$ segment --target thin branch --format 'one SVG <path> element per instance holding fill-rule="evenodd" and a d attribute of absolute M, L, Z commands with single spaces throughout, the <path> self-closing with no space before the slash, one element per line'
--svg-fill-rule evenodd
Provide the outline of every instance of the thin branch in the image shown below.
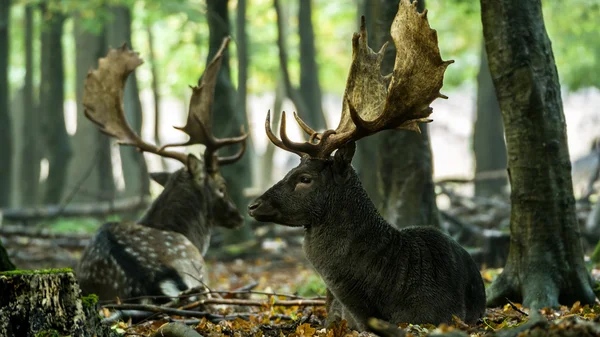
<path fill-rule="evenodd" d="M 505 298 L 509 304 L 512 308 L 514 310 L 526 316 L 530 316 L 528 314 L 518 308 L 511 300 L 506 297 Z"/>
<path fill-rule="evenodd" d="M 134 310 L 151 312 L 156 313 L 162 313 L 170 315 L 175 315 L 185 317 L 205 318 L 210 319 L 223 319 L 225 316 L 213 314 L 212 313 L 197 311 L 175 309 L 156 305 L 146 304 L 108 304 L 103 306 L 103 307 L 107 309 L 120 310 Z"/>
<path fill-rule="evenodd" d="M 181 307 L 183 310 L 187 310 L 195 308 L 203 305 L 210 304 L 232 305 L 241 306 L 255 306 L 259 307 L 280 306 L 286 307 L 295 306 L 325 306 L 325 300 L 318 299 L 314 300 L 281 300 L 271 303 L 267 301 L 264 301 L 241 299 L 208 298 L 208 299 L 198 300 Z"/>

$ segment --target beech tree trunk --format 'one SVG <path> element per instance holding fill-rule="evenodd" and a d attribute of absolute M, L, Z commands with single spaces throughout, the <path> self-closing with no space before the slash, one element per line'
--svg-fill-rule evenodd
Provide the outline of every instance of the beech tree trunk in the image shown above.
<path fill-rule="evenodd" d="M 300 82 L 299 93 L 305 103 L 307 110 L 305 116 L 302 116 L 303 120 L 315 130 L 323 130 L 327 127 L 322 107 L 322 97 L 319 79 L 319 72 L 316 57 L 315 40 L 312 19 L 312 0 L 299 0 L 299 13 L 298 17 L 299 25 L 300 49 Z"/>
<path fill-rule="evenodd" d="M 40 109 L 42 120 L 42 130 L 45 146 L 45 155 L 49 162 L 48 175 L 45 185 L 45 192 L 44 203 L 51 204 L 60 203 L 67 181 L 68 173 L 67 169 L 72 155 L 72 150 L 70 140 L 66 130 L 64 115 L 64 76 L 62 36 L 65 17 L 61 12 L 51 10 L 46 3 L 41 3 L 43 22 L 42 30 L 41 67 Z"/>
<path fill-rule="evenodd" d="M 475 162 L 475 176 L 481 172 L 502 170 L 506 168 L 507 159 L 502 120 L 502 116 L 490 72 L 488 62 L 487 54 L 485 50 L 485 45 L 482 44 L 480 69 L 477 78 L 478 87 L 477 92 L 477 114 L 474 126 L 473 143 L 473 147 Z M 496 195 L 502 194 L 507 184 L 507 178 L 500 178 L 496 179 L 475 180 L 475 196 L 490 197 Z"/>
<path fill-rule="evenodd" d="M 523 1 L 517 0 L 481 0 L 482 22 L 490 69 L 503 116 L 508 154 L 509 179 L 511 186 L 511 244 L 507 263 L 502 273 L 487 290 L 488 305 L 497 306 L 506 302 L 506 298 L 534 309 L 572 304 L 578 300 L 583 304 L 594 304 L 595 296 L 592 287 L 593 281 L 585 267 L 578 223 L 576 217 L 571 175 L 571 168 L 559 81 L 551 45 L 544 24 L 540 0 Z"/>
<path fill-rule="evenodd" d="M 433 168 L 432 153 L 426 124 L 420 125 L 421 135 L 412 131 L 401 130 L 387 131 L 377 135 L 376 148 L 376 168 L 369 164 L 365 173 L 376 177 L 377 191 L 371 191 L 379 194 L 376 205 L 384 218 L 397 228 L 427 225 L 440 227 L 440 221 L 436 201 L 435 187 L 433 181 Z M 374 50 L 378 50 L 385 41 L 390 41 L 382 65 L 382 74 L 392 73 L 396 50 L 394 45 L 391 41 L 390 28 L 399 4 L 399 0 L 386 0 L 378 3 L 379 8 L 374 9 L 380 13 L 372 24 L 375 32 L 375 44 L 371 45 Z M 424 1 L 418 1 L 418 9 L 421 13 L 425 6 Z"/>
<path fill-rule="evenodd" d="M 20 176 L 20 189 L 21 195 L 20 204 L 23 206 L 33 206 L 37 204 L 39 195 L 40 163 L 42 155 L 40 149 L 40 116 L 34 93 L 33 76 L 34 71 L 33 56 L 33 44 L 34 40 L 33 25 L 33 21 L 34 5 L 26 5 L 25 10 L 25 37 L 24 35 L 25 65 L 26 70 L 25 74 L 23 92 L 23 108 L 24 112 L 21 127 L 22 147 L 19 154 L 21 163 Z"/>
<path fill-rule="evenodd" d="M 149 182 L 147 169 L 143 154 L 133 147 L 121 146 L 120 151 L 123 175 L 125 183 L 125 190 L 123 194 L 128 197 L 149 195 Z M 107 27 L 107 43 L 108 47 L 119 48 L 124 42 L 134 50 L 131 40 L 131 24 L 132 20 L 130 8 L 123 6 L 112 6 L 111 10 L 113 17 L 112 24 Z M 141 134 L 142 120 L 142 110 L 136 76 L 134 71 L 127 80 L 125 88 L 124 99 L 124 108 L 128 122 L 136 133 Z"/>
<path fill-rule="evenodd" d="M 236 93 L 231 81 L 229 49 L 224 54 L 215 89 L 215 98 L 213 106 L 213 116 L 214 132 L 217 137 L 228 137 L 239 135 L 241 125 L 247 125 L 245 113 L 235 107 Z M 234 164 L 220 167 L 220 172 L 226 180 L 231 198 L 244 215 L 248 213 L 244 211 L 248 203 L 244 195 L 244 189 L 251 185 L 252 173 L 251 157 L 246 154 Z M 207 59 L 207 65 L 220 47 L 224 38 L 231 34 L 228 7 L 228 0 L 207 0 L 209 35 L 209 52 Z M 243 226 L 239 229 L 224 231 L 225 239 L 228 243 L 241 242 L 248 240 L 253 236 L 249 226 Z M 236 146 L 229 146 L 220 150 L 219 155 L 224 156 L 234 154 L 240 149 Z"/>
<path fill-rule="evenodd" d="M 114 200 L 115 186 L 112 168 L 112 161 L 110 149 L 111 141 L 109 137 L 101 133 L 96 125 L 84 116 L 82 102 L 84 82 L 90 69 L 98 67 L 98 59 L 106 55 L 106 40 L 103 27 L 99 32 L 93 32 L 86 30 L 86 20 L 77 14 L 74 19 L 74 34 L 77 47 L 75 51 L 76 55 L 76 90 L 77 112 L 77 130 L 73 137 L 73 146 L 75 154 L 70 166 L 70 175 L 73 184 L 77 183 L 79 190 L 74 199 L 79 202 L 91 202 L 101 200 Z"/>
<path fill-rule="evenodd" d="M 149 52 L 148 59 L 152 76 L 152 82 L 151 80 L 154 109 L 154 132 L 155 144 L 161 146 L 162 145 L 160 134 L 160 127 L 161 111 L 160 106 L 161 102 L 160 87 L 155 49 L 154 40 L 153 27 L 150 23 L 146 25 L 148 44 L 148 50 Z M 161 171 L 167 168 L 166 158 L 160 157 L 161 168 L 156 171 Z"/>
<path fill-rule="evenodd" d="M 90 337 L 119 336 L 107 325 L 101 324 L 100 320 L 95 308 L 96 300 L 90 297 L 82 299 L 79 286 L 73 273 L 68 270 L 12 271 L 0 274 L 0 291 L 3 295 L 0 299 L 0 335 L 8 337 L 61 336 L 75 336 Z"/>
<path fill-rule="evenodd" d="M 0 207 L 6 207 L 10 205 L 11 198 L 12 166 L 12 156 L 11 125 L 9 109 L 9 80 L 8 76 L 9 56 L 9 24 L 10 0 L 0 0 L 0 173 L 0 203 Z"/>

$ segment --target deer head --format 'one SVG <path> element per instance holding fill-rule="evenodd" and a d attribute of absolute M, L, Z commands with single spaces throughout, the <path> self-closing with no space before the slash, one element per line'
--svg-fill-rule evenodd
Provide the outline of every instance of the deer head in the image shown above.
<path fill-rule="evenodd" d="M 402 0 L 391 28 L 391 35 L 397 50 L 393 72 L 385 77 L 381 73 L 381 64 L 387 43 L 376 53 L 367 44 L 368 37 L 363 16 L 360 31 L 352 36 L 353 49 L 352 62 L 347 80 L 340 122 L 335 130 L 327 130 L 321 133 L 316 132 L 294 113 L 295 119 L 309 137 L 307 142 L 294 142 L 286 136 L 286 116 L 284 111 L 281 119 L 279 140 L 271 131 L 270 111 L 267 115 L 265 126 L 267 136 L 273 144 L 284 150 L 298 154 L 301 158 L 301 164 L 292 170 L 280 181 L 249 205 L 249 214 L 260 221 L 269 221 L 291 226 L 314 226 L 333 213 L 343 211 L 342 199 L 352 196 L 360 199 L 366 203 L 370 203 L 351 165 L 356 141 L 384 130 L 403 129 L 419 132 L 418 123 L 431 121 L 428 117 L 432 113 L 431 102 L 437 98 L 448 98 L 440 93 L 446 68 L 454 61 L 442 61 L 439 50 L 436 31 L 430 28 L 425 11 L 421 14 L 416 11 L 416 2 L 411 3 L 407 0 Z"/>
<path fill-rule="evenodd" d="M 123 103 L 124 87 L 129 74 L 143 63 L 138 54 L 128 49 L 125 44 L 118 49 L 111 49 L 106 57 L 100 59 L 98 69 L 89 72 L 85 82 L 83 102 L 85 116 L 100 127 L 102 132 L 116 139 L 120 145 L 136 147 L 139 151 L 151 153 L 164 157 L 174 159 L 182 163 L 185 167 L 173 173 L 164 172 L 151 174 L 151 178 L 166 188 L 161 196 L 168 194 L 192 200 L 197 199 L 209 208 L 205 213 L 210 223 L 230 228 L 240 227 L 243 223 L 243 218 L 227 193 L 225 181 L 218 170 L 220 166 L 234 163 L 241 158 L 245 151 L 247 134 L 241 126 L 241 136 L 217 139 L 212 132 L 212 105 L 217 75 L 221 65 L 223 54 L 231 38 L 227 37 L 223 41 L 221 47 L 207 67 L 198 86 L 190 87 L 193 91 L 189 106 L 189 111 L 186 125 L 182 127 L 174 127 L 189 136 L 189 140 L 183 143 L 171 144 L 160 147 L 142 140 L 130 126 L 126 119 Z M 205 146 L 204 156 L 199 156 L 168 150 L 169 147 L 194 145 L 201 144 Z M 217 152 L 220 148 L 241 143 L 241 148 L 237 154 L 227 157 L 218 156 Z"/>

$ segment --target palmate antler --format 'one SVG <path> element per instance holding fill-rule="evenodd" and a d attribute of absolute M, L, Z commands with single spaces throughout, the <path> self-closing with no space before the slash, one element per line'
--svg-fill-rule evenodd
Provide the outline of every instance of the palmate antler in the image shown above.
<path fill-rule="evenodd" d="M 265 126 L 267 136 L 276 146 L 299 155 L 308 155 L 314 158 L 328 158 L 333 151 L 350 141 L 354 141 L 387 129 L 406 129 L 419 132 L 418 123 L 432 121 L 427 118 L 432 112 L 430 103 L 437 98 L 448 98 L 440 93 L 446 68 L 453 60 L 443 61 L 440 55 L 436 31 L 430 28 L 427 18 L 427 10 L 420 14 L 416 11 L 416 1 L 402 0 L 391 28 L 391 35 L 397 50 L 393 72 L 385 77 L 381 75 L 381 65 L 387 42 L 376 54 L 367 44 L 368 37 L 364 17 L 362 17 L 360 33 L 355 33 L 352 40 L 353 50 L 353 58 L 347 81 L 340 122 L 335 130 L 327 130 L 321 134 L 314 131 L 294 113 L 294 117 L 301 127 L 310 137 L 308 142 L 299 143 L 291 141 L 286 134 L 286 117 L 284 112 L 281 118 L 280 131 L 281 141 L 273 134 L 270 124 L 270 111 L 267 115 Z"/>
<path fill-rule="evenodd" d="M 118 49 L 110 49 L 106 57 L 100 59 L 98 69 L 89 72 L 85 81 L 83 99 L 84 113 L 88 119 L 97 124 L 102 132 L 117 139 L 120 145 L 136 146 L 139 150 L 178 160 L 185 165 L 188 157 L 184 153 L 164 150 L 168 147 L 202 144 L 206 147 L 204 154 L 206 165 L 209 170 L 217 170 L 219 165 L 230 164 L 240 159 L 245 150 L 247 134 L 242 127 L 240 136 L 231 138 L 217 139 L 212 133 L 212 116 L 211 109 L 214 98 L 214 92 L 218 71 L 221 65 L 223 54 L 231 38 L 226 37 L 217 53 L 207 67 L 198 87 L 191 87 L 193 91 L 186 125 L 182 127 L 174 127 L 189 135 L 189 140 L 183 143 L 166 145 L 160 148 L 141 139 L 132 129 L 126 119 L 123 104 L 124 87 L 129 74 L 143 63 L 138 54 L 128 49 L 125 44 Z M 236 154 L 229 157 L 219 157 L 215 154 L 220 147 L 241 143 L 241 150 Z"/>

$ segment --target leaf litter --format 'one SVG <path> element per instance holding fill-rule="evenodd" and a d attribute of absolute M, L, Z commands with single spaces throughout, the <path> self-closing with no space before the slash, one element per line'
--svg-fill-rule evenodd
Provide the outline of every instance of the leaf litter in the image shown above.
<path fill-rule="evenodd" d="M 113 324 L 113 329 L 125 335 L 150 336 L 167 322 L 180 322 L 186 324 L 205 337 L 347 337 L 371 336 L 375 334 L 350 330 L 345 321 L 325 327 L 326 312 L 324 305 L 277 305 L 282 301 L 298 300 L 324 301 L 325 285 L 303 259 L 286 258 L 280 261 L 268 261 L 260 259 L 249 261 L 236 260 L 232 262 L 209 262 L 209 283 L 213 292 L 220 294 L 221 299 L 250 300 L 251 306 L 241 305 L 212 304 L 196 309 L 210 312 L 214 316 L 197 318 L 174 315 L 155 316 L 137 323 L 122 320 Z M 381 336 L 395 336 L 418 337 L 431 335 L 470 336 L 600 336 L 600 301 L 593 305 L 583 305 L 579 302 L 555 309 L 544 308 L 537 315 L 518 303 L 510 303 L 498 308 L 487 308 L 485 316 L 476 324 L 470 326 L 455 316 L 452 323 L 439 325 L 425 324 L 418 325 L 402 323 L 397 326 L 402 329 L 390 334 L 382 332 Z M 501 270 L 484 269 L 481 274 L 487 287 Z M 100 312 L 106 318 L 114 311 L 105 308 Z M 190 302 L 182 297 L 179 308 Z M 240 290 L 249 285 L 252 290 Z M 598 270 L 593 270 L 592 275 L 598 275 Z"/>

